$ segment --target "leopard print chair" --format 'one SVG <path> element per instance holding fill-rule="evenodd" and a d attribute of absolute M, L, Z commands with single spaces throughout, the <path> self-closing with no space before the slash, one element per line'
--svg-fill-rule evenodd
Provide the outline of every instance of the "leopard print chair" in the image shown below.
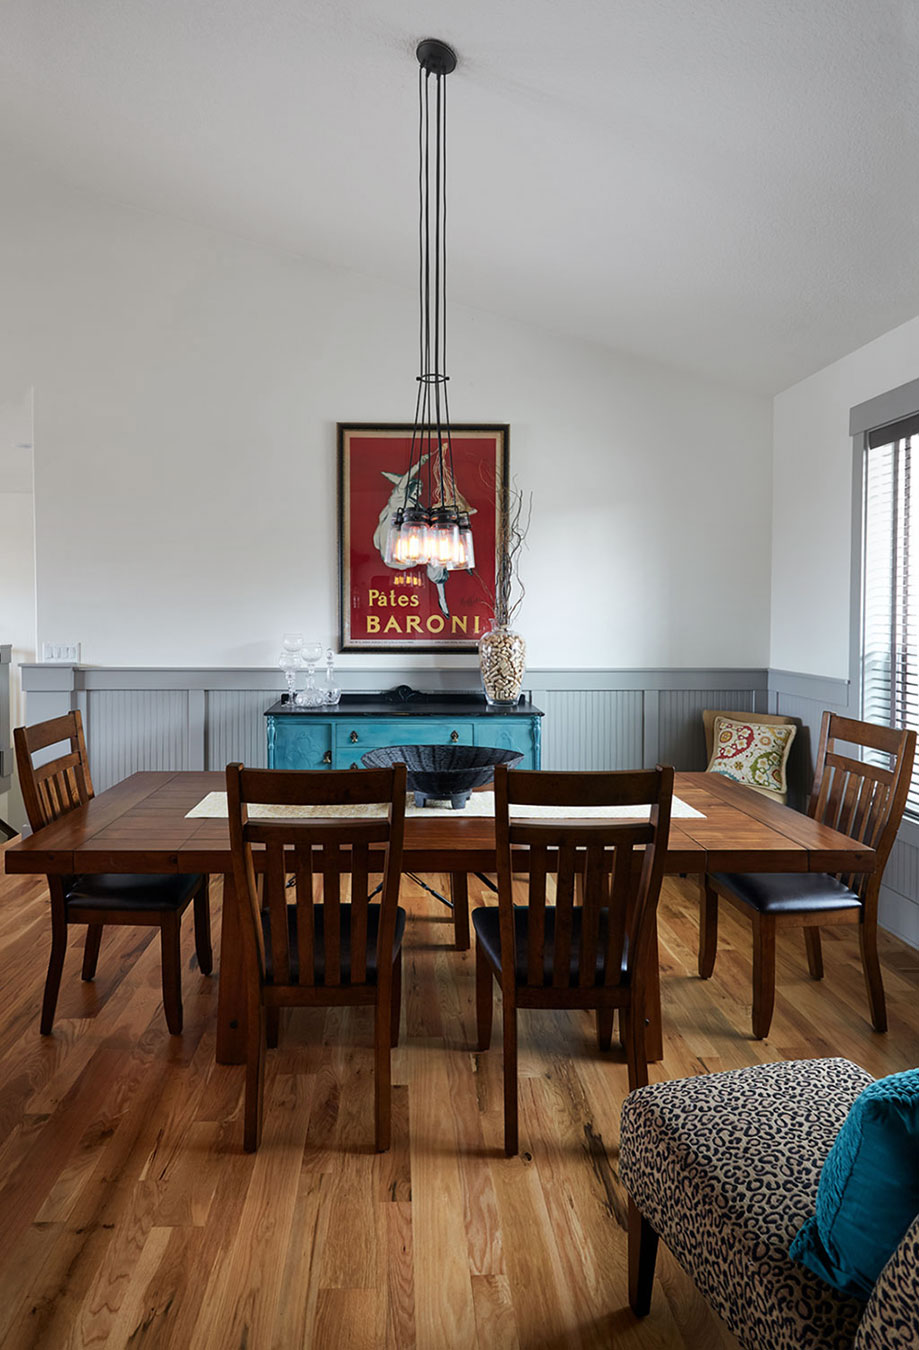
<path fill-rule="evenodd" d="M 658 1237 L 662 1238 L 702 1294 L 746 1350 L 903 1350 L 919 1346 L 919 1216 L 882 1272 L 867 1305 L 841 1295 L 787 1255 L 797 1229 L 813 1213 L 821 1168 L 850 1106 L 873 1077 L 844 1058 L 776 1063 L 653 1085 L 631 1092 L 623 1104 L 619 1170 L 629 1197 L 629 1286 L 631 1307 L 641 1316 L 649 1311 Z"/>

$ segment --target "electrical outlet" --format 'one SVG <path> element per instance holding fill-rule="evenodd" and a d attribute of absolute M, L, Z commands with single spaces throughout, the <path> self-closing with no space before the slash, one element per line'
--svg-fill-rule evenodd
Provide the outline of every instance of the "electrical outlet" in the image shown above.
<path fill-rule="evenodd" d="M 79 664 L 81 659 L 81 643 L 64 644 L 43 642 L 42 647 L 42 661 L 48 663 Z"/>

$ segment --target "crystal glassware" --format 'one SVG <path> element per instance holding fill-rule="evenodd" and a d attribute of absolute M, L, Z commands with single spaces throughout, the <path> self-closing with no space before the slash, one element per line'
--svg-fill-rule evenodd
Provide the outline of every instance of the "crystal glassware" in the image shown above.
<path fill-rule="evenodd" d="M 303 668 L 303 661 L 299 650 L 290 650 L 285 646 L 278 657 L 278 664 L 285 675 L 288 691 L 288 701 L 293 705 L 296 701 L 295 687 L 297 672 Z"/>
<path fill-rule="evenodd" d="M 323 692 L 316 684 L 314 676 L 316 664 L 321 658 L 323 650 L 321 643 L 315 642 L 303 642 L 299 653 L 307 671 L 307 679 L 305 687 L 297 696 L 296 702 L 301 706 L 313 707 L 321 705 L 325 701 Z"/>
<path fill-rule="evenodd" d="M 341 689 L 334 681 L 334 660 L 332 648 L 326 650 L 326 677 L 324 683 L 320 686 L 324 703 L 328 705 L 335 705 L 339 703 L 341 696 Z"/>

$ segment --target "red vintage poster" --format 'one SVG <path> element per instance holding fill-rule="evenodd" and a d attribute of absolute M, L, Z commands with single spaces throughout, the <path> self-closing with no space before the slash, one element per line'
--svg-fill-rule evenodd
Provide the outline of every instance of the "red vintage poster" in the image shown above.
<path fill-rule="evenodd" d="M 339 424 L 340 571 L 341 591 L 341 650 L 473 650 L 494 616 L 495 548 L 500 510 L 505 509 L 509 430 L 506 425 L 454 426 L 451 433 L 456 485 L 461 508 L 469 511 L 475 551 L 475 571 L 450 571 L 434 566 L 409 568 L 386 565 L 383 555 L 391 516 L 404 499 L 412 438 L 412 425 Z"/>

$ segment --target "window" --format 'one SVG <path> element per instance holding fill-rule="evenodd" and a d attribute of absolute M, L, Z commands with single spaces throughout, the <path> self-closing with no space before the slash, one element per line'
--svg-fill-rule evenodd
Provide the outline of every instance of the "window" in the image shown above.
<path fill-rule="evenodd" d="M 870 430 L 865 437 L 863 473 L 863 525 L 861 668 L 863 718 L 897 727 L 919 727 L 919 505 L 915 519 L 910 512 L 913 470 L 919 475 L 919 414 Z M 909 814 L 919 817 L 919 773 L 915 773 L 906 809 Z"/>

